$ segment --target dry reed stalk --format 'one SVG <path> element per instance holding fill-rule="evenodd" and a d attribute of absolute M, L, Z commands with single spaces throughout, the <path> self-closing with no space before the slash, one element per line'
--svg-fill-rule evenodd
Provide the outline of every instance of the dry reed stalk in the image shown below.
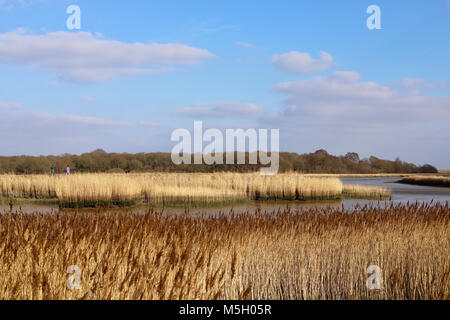
<path fill-rule="evenodd" d="M 392 194 L 390 189 L 386 188 L 372 186 L 352 185 L 344 185 L 343 190 L 343 195 L 346 197 L 373 199 L 378 199 L 389 198 Z"/>
<path fill-rule="evenodd" d="M 448 204 L 414 204 L 385 207 L 361 207 L 349 210 L 326 208 L 305 209 L 301 211 L 256 212 L 239 215 L 223 214 L 213 218 L 178 215 L 165 215 L 151 210 L 145 214 L 139 214 L 109 211 L 44 214 L 0 214 L 0 299 L 258 299 L 447 299 L 449 294 L 450 260 L 450 212 Z M 368 290 L 366 268 L 371 265 L 378 265 L 382 272 L 382 290 Z M 81 270 L 81 290 L 69 290 L 66 283 L 69 276 L 66 272 L 69 265 L 78 265 Z"/>

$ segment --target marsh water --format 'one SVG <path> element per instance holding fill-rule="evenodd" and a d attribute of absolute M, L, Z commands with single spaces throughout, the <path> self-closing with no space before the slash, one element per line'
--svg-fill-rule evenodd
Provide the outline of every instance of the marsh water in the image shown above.
<path fill-rule="evenodd" d="M 450 202 L 450 188 L 446 188 L 422 186 L 411 185 L 396 183 L 402 178 L 398 177 L 377 177 L 375 178 L 341 178 L 342 184 L 355 184 L 388 188 L 392 190 L 392 201 L 395 205 L 410 202 L 442 202 L 440 203 Z M 230 205 L 218 207 L 210 207 L 204 208 L 200 207 L 188 208 L 190 213 L 212 214 L 223 213 L 227 213 L 233 210 L 236 214 L 248 212 L 253 212 L 258 209 L 270 212 L 288 207 L 295 210 L 310 207 L 340 207 L 351 208 L 358 205 L 363 206 L 367 204 L 380 205 L 391 205 L 390 199 L 385 201 L 357 199 L 344 199 L 333 201 L 312 201 L 308 202 L 292 201 L 253 201 L 249 203 Z M 18 210 L 24 213 L 31 213 L 35 212 L 46 213 L 58 212 L 59 208 L 57 204 L 47 205 L 26 204 L 14 207 L 14 211 Z M 184 212 L 185 208 L 175 207 L 173 208 L 164 208 L 164 212 L 169 213 L 177 213 Z M 127 211 L 140 212 L 145 212 L 149 209 L 141 207 L 139 208 L 126 209 Z M 0 205 L 0 212 L 8 212 L 10 207 L 6 205 Z M 156 210 L 161 210 L 161 208 L 156 208 Z"/>

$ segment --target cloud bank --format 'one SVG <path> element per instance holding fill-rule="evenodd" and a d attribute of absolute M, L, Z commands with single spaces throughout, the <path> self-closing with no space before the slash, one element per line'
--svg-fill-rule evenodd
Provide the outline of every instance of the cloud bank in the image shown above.
<path fill-rule="evenodd" d="M 0 108 L 13 108 L 18 109 L 22 108 L 22 105 L 20 103 L 14 102 L 10 102 L 0 101 Z"/>
<path fill-rule="evenodd" d="M 350 151 L 357 151 L 363 156 L 375 155 L 394 160 L 398 156 L 405 160 L 420 164 L 431 163 L 443 168 L 447 168 L 450 151 L 445 146 L 450 135 L 450 96 L 426 95 L 417 90 L 398 90 L 376 82 L 364 81 L 358 73 L 347 71 L 337 71 L 328 76 L 315 77 L 305 80 L 280 83 L 275 86 L 274 90 L 285 97 L 282 111 L 265 114 L 261 119 L 264 124 L 281 128 L 281 149 L 300 153 L 324 148 L 334 154 L 340 154 Z"/>
<path fill-rule="evenodd" d="M 0 145 L 3 154 L 53 154 L 65 152 L 72 153 L 92 150 L 107 143 L 112 144 L 117 141 L 118 135 L 123 134 L 128 130 L 130 125 L 126 122 L 94 117 L 87 117 L 71 114 L 61 114 L 57 115 L 24 109 L 5 109 L 0 112 L 0 134 L 1 138 Z"/>
<path fill-rule="evenodd" d="M 447 83 L 442 81 L 437 83 L 425 81 L 424 79 L 418 78 L 404 78 L 401 84 L 402 87 L 408 89 L 448 89 L 449 87 Z"/>
<path fill-rule="evenodd" d="M 290 118 L 299 116 L 304 119 L 310 117 L 322 122 L 327 121 L 357 124 L 363 122 L 372 123 L 413 122 L 450 121 L 450 96 L 426 96 L 417 91 L 404 93 L 375 82 L 363 82 L 357 72 L 339 71 L 325 77 L 316 77 L 311 79 L 292 82 L 281 83 L 275 86 L 276 91 L 287 94 L 285 116 Z"/>
<path fill-rule="evenodd" d="M 171 71 L 176 65 L 193 65 L 214 56 L 207 50 L 176 43 L 163 44 L 127 43 L 111 40 L 105 40 L 98 34 L 94 35 L 88 32 L 53 32 L 42 35 L 35 35 L 27 34 L 22 29 L 0 35 L 0 63 L 22 65 L 42 69 L 56 74 L 59 78 L 76 82 L 103 82 L 123 77 L 144 75 Z"/>

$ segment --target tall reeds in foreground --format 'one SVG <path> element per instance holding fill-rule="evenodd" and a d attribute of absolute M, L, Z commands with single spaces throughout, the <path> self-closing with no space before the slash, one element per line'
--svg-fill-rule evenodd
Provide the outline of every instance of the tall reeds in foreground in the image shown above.
<path fill-rule="evenodd" d="M 299 211 L 282 210 L 270 213 L 254 212 L 238 215 L 231 212 L 210 218 L 185 214 L 167 216 L 150 210 L 146 215 L 110 211 L 100 212 L 69 212 L 62 214 L 34 214 L 6 213 L 0 215 L 0 299 L 338 299 L 448 299 L 450 278 L 450 212 L 448 203 L 431 205 L 414 204 L 385 207 L 359 207 L 351 210 L 318 208 Z M 369 290 L 366 285 L 367 277 L 366 270 L 371 264 L 381 268 L 381 290 Z M 67 268 L 72 265 L 79 266 L 81 273 L 81 290 L 69 290 Z"/>

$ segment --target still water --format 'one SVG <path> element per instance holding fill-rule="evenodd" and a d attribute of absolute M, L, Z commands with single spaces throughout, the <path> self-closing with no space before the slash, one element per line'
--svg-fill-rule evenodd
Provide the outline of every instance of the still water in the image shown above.
<path fill-rule="evenodd" d="M 392 201 L 394 205 L 419 202 L 422 203 L 439 202 L 444 204 L 450 201 L 450 188 L 443 188 L 422 186 L 408 185 L 397 183 L 402 177 L 377 177 L 375 178 L 341 178 L 342 184 L 355 184 L 388 188 L 392 190 Z M 211 214 L 215 213 L 219 210 L 226 213 L 231 209 L 238 214 L 246 212 L 253 212 L 257 209 L 270 212 L 285 208 L 287 206 L 293 210 L 311 207 L 337 207 L 352 208 L 356 206 L 373 205 L 379 205 L 383 206 L 392 204 L 390 200 L 381 200 L 345 199 L 336 201 L 313 201 L 309 202 L 289 201 L 265 202 L 254 202 L 250 205 L 239 205 L 216 209 L 209 209 L 191 210 L 195 212 L 201 211 L 202 213 Z M 171 212 L 172 208 L 167 210 Z"/>
<path fill-rule="evenodd" d="M 396 204 L 411 202 L 442 202 L 440 203 L 450 202 L 450 188 L 443 188 L 422 186 L 408 185 L 396 183 L 402 178 L 390 177 L 383 178 L 377 177 L 375 178 L 340 178 L 344 184 L 354 184 L 383 187 L 388 188 L 392 190 L 392 201 Z M 254 202 L 245 204 L 231 205 L 222 207 L 200 208 L 192 208 L 188 211 L 193 214 L 210 214 L 214 215 L 220 213 L 229 213 L 231 209 L 237 214 L 241 213 L 252 212 L 258 209 L 271 212 L 288 207 L 294 210 L 311 207 L 340 207 L 351 208 L 357 205 L 363 206 L 367 204 L 382 205 L 391 205 L 389 201 L 366 200 L 356 199 L 345 199 L 336 201 L 312 201 L 310 202 L 288 201 Z M 22 205 L 19 207 L 15 207 L 14 210 L 20 210 L 24 213 L 31 213 L 35 212 L 46 213 L 59 212 L 58 205 L 47 205 L 43 206 L 31 205 Z M 177 213 L 184 212 L 184 208 L 165 208 L 164 213 Z M 0 212 L 5 212 L 9 211 L 9 206 L 0 206 Z M 138 208 L 131 211 L 142 212 L 146 212 L 148 208 Z M 155 210 L 162 210 L 160 208 Z"/>

